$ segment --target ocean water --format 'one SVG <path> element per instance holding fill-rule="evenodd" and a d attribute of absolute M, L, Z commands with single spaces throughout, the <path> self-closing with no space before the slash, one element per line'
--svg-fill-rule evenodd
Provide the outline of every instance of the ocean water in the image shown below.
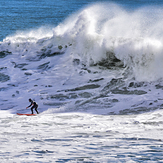
<path fill-rule="evenodd" d="M 1 24 L 0 29 L 0 162 L 19 162 L 23 163 L 32 162 L 41 162 L 45 163 L 54 162 L 92 162 L 90 163 L 99 162 L 163 162 L 163 141 L 162 137 L 163 133 L 163 63 L 163 31 L 162 27 L 163 21 L 163 2 L 151 0 L 150 1 L 136 0 L 130 1 L 118 0 L 112 1 L 96 0 L 78 1 L 72 0 L 68 1 L 60 0 L 34 0 L 11 0 L 7 1 L 0 1 L 0 20 Z M 19 116 L 15 113 L 31 113 L 31 110 L 25 108 L 29 105 L 28 98 L 35 100 L 39 106 L 38 111 L 41 113 L 36 116 Z"/>

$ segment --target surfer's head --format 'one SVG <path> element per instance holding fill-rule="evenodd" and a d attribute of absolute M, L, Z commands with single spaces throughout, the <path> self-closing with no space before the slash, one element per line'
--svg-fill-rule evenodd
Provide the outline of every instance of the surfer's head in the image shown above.
<path fill-rule="evenodd" d="M 33 100 L 29 99 L 29 103 L 30 102 Z"/>

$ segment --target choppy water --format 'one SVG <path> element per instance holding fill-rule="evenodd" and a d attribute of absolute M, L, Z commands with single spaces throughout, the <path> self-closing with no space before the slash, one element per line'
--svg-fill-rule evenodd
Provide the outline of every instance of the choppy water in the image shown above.
<path fill-rule="evenodd" d="M 81 113 L 71 113 L 49 114 L 45 113 L 35 117 L 28 117 L 12 115 L 3 111 L 1 117 L 1 132 L 0 137 L 1 143 L 0 150 L 1 162 L 162 162 L 163 158 L 162 133 L 163 135 L 162 126 L 163 123 L 162 118 L 163 112 L 159 110 L 155 112 L 129 116 L 125 115 L 112 115 L 106 116 Z"/>
<path fill-rule="evenodd" d="M 23 1 L 13 0 L 6 2 L 0 2 L 1 6 L 0 19 L 2 26 L 0 30 L 0 112 L 1 130 L 0 143 L 0 161 L 3 162 L 162 162 L 162 107 L 162 96 L 163 82 L 162 78 L 163 60 L 162 54 L 163 50 L 162 17 L 163 9 L 161 1 L 134 1 L 130 2 L 122 1 L 76 1 Z M 30 113 L 30 110 L 24 109 L 29 105 L 28 100 L 30 98 L 34 99 L 39 105 L 39 115 L 34 117 L 18 116 L 15 113 Z"/>

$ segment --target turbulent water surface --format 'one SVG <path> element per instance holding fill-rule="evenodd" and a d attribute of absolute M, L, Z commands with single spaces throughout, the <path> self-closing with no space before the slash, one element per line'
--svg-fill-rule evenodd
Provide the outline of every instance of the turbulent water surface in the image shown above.
<path fill-rule="evenodd" d="M 122 1 L 72 1 L 55 0 L 29 1 L 10 0 L 10 1 L 0 2 L 0 18 L 1 22 L 0 35 L 0 122 L 0 162 L 163 162 L 163 145 L 162 141 L 163 127 L 163 97 L 162 93 L 163 89 L 163 31 L 162 27 L 163 21 L 163 5 L 161 1 L 134 1 L 130 2 Z M 30 109 L 25 109 L 29 104 L 28 99 L 30 98 L 38 102 L 40 115 L 34 116 L 19 116 L 15 113 L 31 113 Z"/>

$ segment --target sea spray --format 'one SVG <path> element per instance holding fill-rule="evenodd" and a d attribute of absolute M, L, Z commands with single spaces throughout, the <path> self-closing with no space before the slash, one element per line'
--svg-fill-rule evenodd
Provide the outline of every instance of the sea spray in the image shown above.
<path fill-rule="evenodd" d="M 121 65 L 128 68 L 133 71 L 135 79 L 141 81 L 156 80 L 162 78 L 162 74 L 160 70 L 162 69 L 162 55 L 163 50 L 162 43 L 162 14 L 163 10 L 162 8 L 150 7 L 143 8 L 131 11 L 114 4 L 108 3 L 96 4 L 85 8 L 67 19 L 56 27 L 52 28 L 48 28 L 42 27 L 36 30 L 22 32 L 18 32 L 13 36 L 8 37 L 0 44 L 1 51 L 8 52 L 25 57 L 32 60 L 37 60 L 42 57 L 42 53 L 50 54 L 61 53 L 66 51 L 70 58 L 79 59 L 84 64 L 88 66 L 97 64 L 103 60 L 110 62 L 110 58 L 115 58 L 121 61 Z"/>
<path fill-rule="evenodd" d="M 80 1 L 72 0 L 68 1 L 52 0 L 33 1 L 25 0 L 21 1 L 17 0 L 0 1 L 1 14 L 0 21 L 1 19 L 0 37 L 2 38 L 16 30 L 25 29 L 29 29 L 28 31 L 18 32 L 15 35 L 9 36 L 0 43 L 0 139 L 0 162 L 43 162 L 163 162 L 163 150 L 162 146 L 163 124 L 163 106 L 162 101 L 163 81 L 161 77 L 162 64 L 162 16 L 161 7 L 150 7 L 138 9 L 138 7 L 150 4 L 163 5 L 162 0 L 152 0 L 148 1 L 136 0 L 129 1 L 121 0 L 113 0 L 127 7 L 123 8 L 118 5 L 105 3 L 92 5 L 82 9 L 77 13 L 70 17 L 64 22 L 60 23 L 64 16 L 66 17 L 83 6 L 92 2 L 92 0 L 85 0 Z M 29 105 L 28 98 L 35 100 L 38 104 L 39 115 L 30 117 L 24 116 L 19 116 L 15 113 L 31 113 L 30 109 L 25 108 Z M 38 24 L 45 24 L 47 23 L 60 24 L 52 29 L 31 29 L 31 27 L 37 28 Z"/>
<path fill-rule="evenodd" d="M 95 64 L 99 62 L 103 59 L 108 59 L 108 53 L 112 53 L 115 57 L 123 62 L 125 66 L 129 67 L 133 72 L 136 79 L 141 81 L 142 80 L 148 81 L 149 80 L 156 80 L 162 77 L 162 73 L 159 72 L 162 67 L 161 60 L 162 60 L 161 53 L 163 52 L 162 45 L 162 30 L 161 26 L 162 22 L 162 16 L 159 15 L 163 12 L 162 8 L 148 7 L 137 10 L 134 10 L 133 12 L 125 10 L 124 8 L 121 8 L 114 4 L 106 4 L 104 5 L 96 5 L 89 7 L 72 17 L 73 21 L 69 18 L 65 25 L 63 24 L 54 29 L 55 33 L 67 40 L 72 45 L 71 52 L 75 57 L 79 57 L 85 64 L 91 65 Z M 152 9 L 153 14 L 149 13 Z"/>
<path fill-rule="evenodd" d="M 103 112 L 97 111 L 100 106 L 104 109 L 103 114 L 119 113 L 119 110 L 124 110 L 127 108 L 133 108 L 146 107 L 144 101 L 141 96 L 147 97 L 153 101 L 158 101 L 160 90 L 162 87 L 162 75 L 161 71 L 162 67 L 162 28 L 159 35 L 158 29 L 156 34 L 153 32 L 155 28 L 160 26 L 159 21 L 161 16 L 155 13 L 161 13 L 161 7 L 158 12 L 154 6 L 152 9 L 156 15 L 149 14 L 151 7 L 144 8 L 132 11 L 118 6 L 119 5 L 104 3 L 106 4 L 96 4 L 83 9 L 55 27 L 48 30 L 42 27 L 38 29 L 16 33 L 15 35 L 9 36 L 1 42 L 0 48 L 2 54 L 0 71 L 3 77 L 7 76 L 8 80 L 2 83 L 1 90 L 1 98 L 9 105 L 4 105 L 3 110 L 6 107 L 15 108 L 15 98 L 22 108 L 23 108 L 28 98 L 33 98 L 37 97 L 36 100 L 44 110 L 54 107 L 55 109 L 61 107 L 65 110 L 91 110 L 91 112 Z M 151 94 L 150 90 L 155 88 L 156 84 L 158 89 L 155 94 Z M 161 102 L 157 103 L 152 102 L 155 104 L 152 109 L 160 105 Z M 11 97 L 10 104 L 8 104 L 8 93 Z M 150 81 L 157 82 L 150 86 Z M 6 95 L 2 94 L 5 89 Z M 141 111 L 146 109 L 140 109 Z"/>

